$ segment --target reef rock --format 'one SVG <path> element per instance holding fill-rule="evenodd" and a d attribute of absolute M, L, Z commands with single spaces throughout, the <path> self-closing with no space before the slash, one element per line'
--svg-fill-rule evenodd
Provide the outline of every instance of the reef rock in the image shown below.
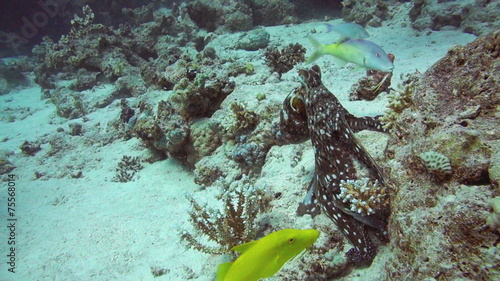
<path fill-rule="evenodd" d="M 359 1 L 349 0 L 345 0 L 341 2 L 343 6 L 342 11 L 342 15 L 343 19 L 347 22 L 353 22 L 357 23 L 361 25 L 368 25 L 377 27 L 381 26 L 382 21 L 387 20 L 390 16 L 388 6 L 386 2 L 378 0 Z"/>
<path fill-rule="evenodd" d="M 215 1 L 211 0 L 197 0 L 187 4 L 186 9 L 190 19 L 194 21 L 199 28 L 203 28 L 210 32 L 218 30 L 241 31 L 250 30 L 252 27 L 252 12 L 246 4 L 238 1 L 229 1 L 219 0 Z"/>
<path fill-rule="evenodd" d="M 489 200 L 495 196 L 494 181 L 489 175 L 489 171 L 494 171 L 498 162 L 492 161 L 492 155 L 498 155 L 500 135 L 498 124 L 500 100 L 500 29 L 465 46 L 456 46 L 450 49 L 449 53 L 430 68 L 411 90 L 410 103 L 397 116 L 392 127 L 390 144 L 385 153 L 392 165 L 390 176 L 395 182 L 394 194 L 391 198 L 392 208 L 390 227 L 391 247 L 391 257 L 386 265 L 386 279 L 413 280 L 437 279 L 448 280 L 466 279 L 477 280 L 492 280 L 499 275 L 497 246 L 499 235 L 486 226 L 490 211 Z M 446 178 L 429 176 L 418 155 L 427 151 L 434 151 L 448 157 L 451 164 L 451 176 Z"/>
<path fill-rule="evenodd" d="M 285 0 L 276 0 L 272 1 L 262 0 L 249 0 L 248 3 L 253 12 L 253 20 L 254 26 L 261 25 L 269 26 L 270 25 L 277 25 L 284 24 L 293 23 L 298 21 L 297 12 L 297 8 L 291 1 Z"/>
<path fill-rule="evenodd" d="M 496 28 L 500 27 L 500 2 L 496 1 L 471 1 L 467 0 L 451 1 L 439 1 L 415 0 L 409 14 L 412 23 L 412 27 L 418 30 L 423 30 L 430 27 L 433 30 L 440 30 L 446 27 L 452 27 L 461 28 L 466 32 L 478 35 L 485 34 Z"/>
<path fill-rule="evenodd" d="M 266 30 L 262 29 L 257 29 L 244 33 L 240 36 L 236 42 L 234 47 L 237 49 L 242 49 L 250 51 L 254 51 L 262 48 L 266 48 L 270 41 L 270 34 Z"/>

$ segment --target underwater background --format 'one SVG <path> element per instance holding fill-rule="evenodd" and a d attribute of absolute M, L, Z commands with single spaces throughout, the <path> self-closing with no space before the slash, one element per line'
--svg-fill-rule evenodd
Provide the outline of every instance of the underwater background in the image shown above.
<path fill-rule="evenodd" d="M 0 196 L 0 280 L 214 280 L 219 265 L 239 257 L 231 248 L 285 229 L 317 229 L 320 235 L 311 247 L 289 261 L 268 280 L 499 280 L 500 271 L 500 1 L 480 0 L 432 1 L 270 0 L 118 1 L 68 0 L 8 1 L 0 2 L 0 170 L 2 189 Z M 273 251 L 259 261 L 266 265 L 276 255 Z M 389 67 L 369 61 L 382 58 Z M 241 280 L 237 276 L 222 280 Z"/>

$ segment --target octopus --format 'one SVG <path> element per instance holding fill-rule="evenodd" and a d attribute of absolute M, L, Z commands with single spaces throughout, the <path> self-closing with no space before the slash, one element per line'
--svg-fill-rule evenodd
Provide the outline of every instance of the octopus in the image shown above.
<path fill-rule="evenodd" d="M 306 197 L 297 210 L 298 215 L 309 214 L 313 217 L 323 211 L 337 226 L 354 247 L 346 253 L 348 260 L 357 266 L 370 265 L 377 253 L 377 249 L 369 234 L 373 233 L 383 242 L 388 241 L 387 228 L 387 220 L 389 213 L 388 205 L 367 214 L 353 211 L 349 203 L 340 197 L 342 184 L 360 179 L 356 170 L 355 161 L 367 169 L 370 178 L 376 188 L 385 188 L 385 182 L 382 171 L 374 160 L 356 140 L 354 133 L 367 129 L 384 132 L 382 124 L 377 117 L 357 117 L 349 113 L 338 100 L 322 83 L 320 67 L 315 65 L 308 70 L 299 70 L 299 74 L 303 81 L 303 85 L 287 96 L 283 103 L 283 107 L 280 116 L 278 139 L 287 143 L 297 143 L 302 142 L 310 138 L 314 149 L 315 159 L 315 169 L 313 179 L 309 186 Z"/>

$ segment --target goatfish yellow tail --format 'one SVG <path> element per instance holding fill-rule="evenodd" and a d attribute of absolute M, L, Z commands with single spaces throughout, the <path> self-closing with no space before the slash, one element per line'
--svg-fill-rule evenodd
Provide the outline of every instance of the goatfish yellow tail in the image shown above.
<path fill-rule="evenodd" d="M 331 55 L 338 66 L 342 66 L 349 62 L 357 65 L 362 68 L 376 70 L 386 72 L 392 72 L 394 67 L 392 62 L 386 53 L 381 47 L 370 41 L 362 39 L 350 39 L 343 42 L 327 45 L 322 44 L 313 38 L 312 37 L 308 37 L 315 50 L 306 62 L 307 64 L 313 62 L 324 55 Z"/>
<path fill-rule="evenodd" d="M 217 270 L 216 281 L 256 281 L 262 278 L 270 277 L 280 270 L 285 263 L 313 244 L 319 236 L 319 232 L 314 229 L 305 230 L 289 229 L 286 229 L 274 232 L 258 240 L 236 246 L 231 249 L 240 253 L 240 256 L 233 262 L 224 263 L 219 265 Z"/>

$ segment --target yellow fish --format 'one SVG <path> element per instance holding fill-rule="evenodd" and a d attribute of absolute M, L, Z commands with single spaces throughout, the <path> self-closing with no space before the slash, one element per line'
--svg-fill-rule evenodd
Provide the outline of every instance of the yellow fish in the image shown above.
<path fill-rule="evenodd" d="M 319 236 L 319 231 L 312 229 L 307 230 L 287 229 L 274 232 L 258 240 L 236 246 L 231 249 L 242 254 L 233 262 L 223 263 L 218 266 L 216 281 L 256 281 L 262 278 L 270 277 L 280 270 L 285 263 L 313 244 Z"/>
<path fill-rule="evenodd" d="M 322 44 L 313 38 L 312 37 L 308 37 L 315 50 L 305 63 L 308 64 L 314 61 L 324 55 L 329 55 L 333 56 L 334 60 L 339 66 L 343 66 L 349 62 L 357 65 L 361 68 L 371 69 L 386 72 L 392 72 L 394 67 L 392 62 L 386 53 L 381 47 L 370 41 L 362 39 L 349 39 L 343 42 L 327 45 Z"/>

